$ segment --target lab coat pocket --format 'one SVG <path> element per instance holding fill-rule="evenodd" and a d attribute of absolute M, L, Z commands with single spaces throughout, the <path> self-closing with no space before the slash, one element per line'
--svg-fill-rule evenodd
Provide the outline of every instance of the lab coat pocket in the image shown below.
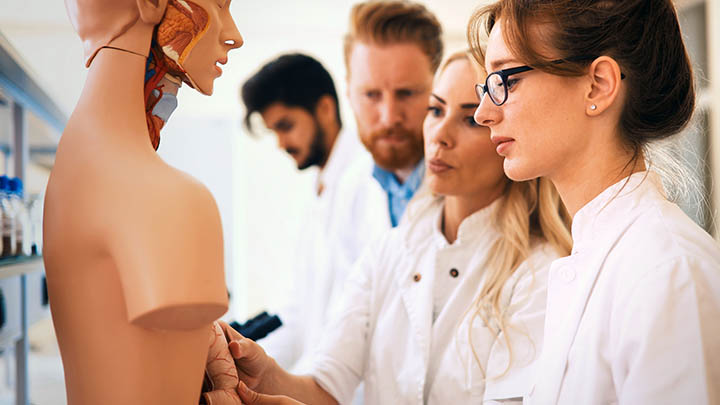
<path fill-rule="evenodd" d="M 489 374 L 486 380 L 483 401 L 483 403 L 522 403 L 524 396 L 528 395 L 532 387 L 534 380 L 533 365 L 525 357 L 522 349 L 528 349 L 518 345 L 514 347 L 512 367 L 508 368 L 510 357 L 509 353 L 505 348 L 504 342 L 496 341 L 493 349 L 489 356 L 487 366 Z"/>

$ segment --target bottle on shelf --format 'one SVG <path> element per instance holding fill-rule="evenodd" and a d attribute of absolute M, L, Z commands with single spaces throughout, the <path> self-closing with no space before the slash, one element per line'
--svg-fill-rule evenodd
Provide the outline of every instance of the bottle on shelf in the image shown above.
<path fill-rule="evenodd" d="M 5 259 L 15 256 L 17 243 L 16 234 L 16 220 L 15 211 L 11 200 L 9 186 L 9 178 L 4 175 L 0 177 L 0 208 L 2 227 L 2 249 L 0 253 L 0 258 Z"/>
<path fill-rule="evenodd" d="M 39 194 L 32 194 L 26 201 L 26 208 L 28 212 L 30 220 L 30 235 L 31 247 L 30 252 L 32 256 L 42 255 L 42 226 L 43 204 L 43 196 Z"/>
<path fill-rule="evenodd" d="M 15 230 L 16 234 L 16 243 L 15 256 L 31 256 L 30 228 L 29 221 L 30 223 L 29 213 L 24 202 L 23 195 L 23 184 L 21 179 L 17 178 L 12 178 L 9 180 L 10 200 L 15 212 L 15 216 L 16 226 Z"/>

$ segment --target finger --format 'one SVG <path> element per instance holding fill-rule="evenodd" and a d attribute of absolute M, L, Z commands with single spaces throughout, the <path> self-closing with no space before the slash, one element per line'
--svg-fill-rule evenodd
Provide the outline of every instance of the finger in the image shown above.
<path fill-rule="evenodd" d="M 259 346 L 256 345 L 252 340 L 246 339 L 240 340 L 233 340 L 228 344 L 228 348 L 230 352 L 234 359 L 238 360 L 239 359 L 248 358 L 257 355 Z"/>
<path fill-rule="evenodd" d="M 242 381 L 240 381 L 237 388 L 237 392 L 244 405 L 258 405 L 269 404 L 263 400 L 262 396 L 258 393 L 249 389 Z"/>
<path fill-rule="evenodd" d="M 217 390 L 203 393 L 205 400 L 208 405 L 241 405 L 242 403 L 239 397 L 237 392 L 231 389 L 224 390 Z"/>
<path fill-rule="evenodd" d="M 286 396 L 275 396 L 260 394 L 251 390 L 242 382 L 239 382 L 237 389 L 238 393 L 244 405 L 304 405 L 299 402 L 292 399 Z"/>
<path fill-rule="evenodd" d="M 225 334 L 226 338 L 228 342 L 235 340 L 242 340 L 246 338 L 228 324 L 222 321 L 218 321 L 218 322 L 222 329 Z"/>

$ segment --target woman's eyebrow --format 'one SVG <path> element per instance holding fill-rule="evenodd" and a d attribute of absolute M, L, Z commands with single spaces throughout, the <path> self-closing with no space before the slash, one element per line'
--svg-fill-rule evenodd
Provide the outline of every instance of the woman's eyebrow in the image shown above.
<path fill-rule="evenodd" d="M 466 104 L 462 104 L 459 106 L 463 109 L 476 109 L 480 106 L 479 105 L 478 103 L 464 103 Z"/>
<path fill-rule="evenodd" d="M 438 96 L 433 93 L 431 93 L 431 96 L 437 99 L 440 103 L 445 104 L 447 104 L 445 100 Z"/>
<path fill-rule="evenodd" d="M 514 59 L 510 58 L 506 58 L 508 59 L 502 59 L 491 62 L 490 67 L 491 67 L 491 71 L 495 71 L 499 70 L 498 68 L 504 65 L 508 64 L 512 62 L 516 62 L 517 63 Z"/>

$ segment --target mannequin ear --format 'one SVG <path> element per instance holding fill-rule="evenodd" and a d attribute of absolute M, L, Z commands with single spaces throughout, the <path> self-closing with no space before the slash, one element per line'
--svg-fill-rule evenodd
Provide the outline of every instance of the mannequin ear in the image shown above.
<path fill-rule="evenodd" d="M 144 22 L 148 24 L 157 25 L 162 19 L 165 13 L 168 2 L 168 0 L 136 0 L 136 1 L 140 15 L 140 19 Z"/>

